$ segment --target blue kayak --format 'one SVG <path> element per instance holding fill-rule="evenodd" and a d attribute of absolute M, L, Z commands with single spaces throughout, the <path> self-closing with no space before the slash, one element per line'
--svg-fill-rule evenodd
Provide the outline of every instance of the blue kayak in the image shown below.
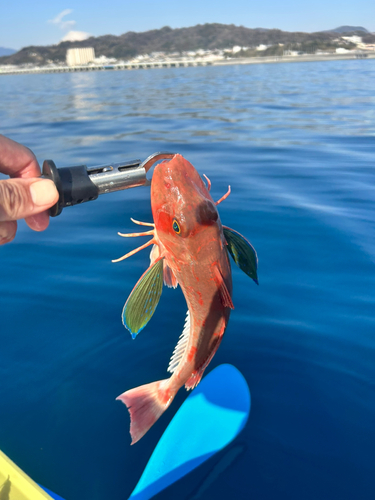
<path fill-rule="evenodd" d="M 207 375 L 188 397 L 177 412 L 159 441 L 139 481 L 129 499 L 138 500 L 148 500 L 158 493 L 190 472 L 226 446 L 239 434 L 246 424 L 250 410 L 250 392 L 244 376 L 233 366 L 228 364 L 224 364 L 219 366 Z"/>

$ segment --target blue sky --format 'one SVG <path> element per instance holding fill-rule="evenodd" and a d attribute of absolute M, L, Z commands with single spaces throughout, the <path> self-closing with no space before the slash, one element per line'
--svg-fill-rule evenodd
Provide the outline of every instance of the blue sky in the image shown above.
<path fill-rule="evenodd" d="M 18 49 L 30 45 L 45 45 L 58 43 L 71 30 L 85 32 L 95 36 L 110 34 L 119 35 L 128 31 L 143 31 L 160 28 L 167 25 L 174 28 L 214 22 L 241 25 L 251 28 L 259 27 L 270 28 L 277 28 L 288 31 L 303 31 L 310 32 L 334 28 L 343 25 L 354 25 L 363 26 L 371 31 L 375 31 L 375 0 L 317 0 L 312 1 L 280 0 L 233 0 L 229 1 L 215 0 L 124 0 L 109 0 L 99 3 L 92 0 L 62 1 L 40 0 L 33 2 L 26 0 L 15 0 L 2 3 L 0 10 L 0 46 Z"/>

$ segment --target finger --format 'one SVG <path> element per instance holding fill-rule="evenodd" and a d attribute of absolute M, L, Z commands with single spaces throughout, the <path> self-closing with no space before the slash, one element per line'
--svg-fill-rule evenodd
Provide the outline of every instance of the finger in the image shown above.
<path fill-rule="evenodd" d="M 40 168 L 35 156 L 30 149 L 4 136 L 0 135 L 0 148 L 1 152 L 0 161 L 0 171 L 12 177 L 28 178 L 35 177 L 39 177 L 41 174 Z"/>
<path fill-rule="evenodd" d="M 16 234 L 17 228 L 17 222 L 15 221 L 9 221 L 5 222 L 0 222 L 0 245 L 2 245 L 11 242 L 14 238 Z"/>
<path fill-rule="evenodd" d="M 42 231 L 46 229 L 48 227 L 49 223 L 49 216 L 48 211 L 45 211 L 38 214 L 28 217 L 25 219 L 28 226 L 35 231 Z"/>
<path fill-rule="evenodd" d="M 0 181 L 0 221 L 7 221 L 16 220 L 29 217 L 35 215 L 48 209 L 58 201 L 59 196 L 56 188 L 54 184 L 51 180 L 44 179 L 40 180 L 30 179 L 10 179 Z"/>

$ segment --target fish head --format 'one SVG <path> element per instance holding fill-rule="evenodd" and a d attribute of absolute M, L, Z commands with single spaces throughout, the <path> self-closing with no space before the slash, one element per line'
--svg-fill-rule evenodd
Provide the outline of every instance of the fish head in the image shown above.
<path fill-rule="evenodd" d="M 157 237 L 167 251 L 182 259 L 188 259 L 195 255 L 202 258 L 205 249 L 212 253 L 213 247 L 218 246 L 222 249 L 224 240 L 220 218 L 216 206 L 203 181 L 193 165 L 180 155 L 175 155 L 172 160 L 160 164 L 156 166 L 153 174 L 151 186 L 151 204 Z"/>

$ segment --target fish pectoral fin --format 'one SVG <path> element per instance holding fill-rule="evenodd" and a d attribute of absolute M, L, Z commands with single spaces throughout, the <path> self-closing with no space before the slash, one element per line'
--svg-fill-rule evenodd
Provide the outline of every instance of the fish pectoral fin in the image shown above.
<path fill-rule="evenodd" d="M 258 259 L 256 251 L 252 245 L 239 233 L 223 225 L 223 230 L 227 245 L 227 249 L 234 261 L 240 269 L 258 284 L 257 268 L 258 266 Z"/>
<path fill-rule="evenodd" d="M 232 301 L 231 296 L 226 285 L 223 277 L 218 267 L 216 265 L 214 268 L 214 278 L 217 285 L 222 303 L 224 307 L 228 307 L 234 310 L 234 306 Z"/>
<path fill-rule="evenodd" d="M 123 308 L 122 316 L 123 324 L 131 332 L 133 339 L 145 327 L 151 318 L 155 311 L 161 296 L 163 284 L 163 257 L 159 257 L 143 274 L 133 289 Z"/>

